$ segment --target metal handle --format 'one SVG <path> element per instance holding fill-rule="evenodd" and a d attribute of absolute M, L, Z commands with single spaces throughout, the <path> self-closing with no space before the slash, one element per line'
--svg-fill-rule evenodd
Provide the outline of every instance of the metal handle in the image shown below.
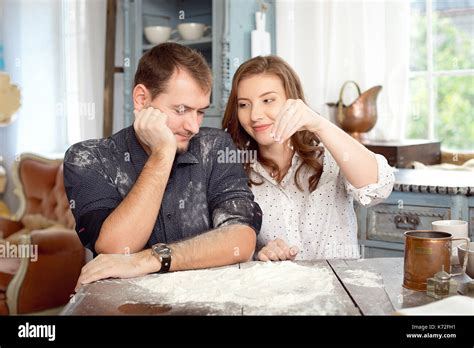
<path fill-rule="evenodd" d="M 411 229 L 416 230 L 416 228 L 420 223 L 420 219 L 417 214 L 406 213 L 404 214 L 399 214 L 395 215 L 394 219 L 394 223 L 395 223 L 397 229 L 407 229 L 407 228 Z"/>
<path fill-rule="evenodd" d="M 340 105 L 344 104 L 342 102 L 343 93 L 345 88 L 348 83 L 353 83 L 356 87 L 358 92 L 358 96 L 362 95 L 360 89 L 358 85 L 355 81 L 349 80 L 350 81 L 346 81 L 341 88 L 338 102 L 338 106 L 340 103 Z"/>
<path fill-rule="evenodd" d="M 461 237 L 459 238 L 453 238 L 452 237 L 451 242 L 458 240 L 464 240 L 466 243 L 466 250 L 464 258 L 464 263 L 463 261 L 462 269 L 461 273 L 453 273 L 449 274 L 452 276 L 456 276 L 460 275 L 465 274 L 466 269 L 468 261 L 469 253 L 469 248 L 470 240 L 469 238 Z"/>

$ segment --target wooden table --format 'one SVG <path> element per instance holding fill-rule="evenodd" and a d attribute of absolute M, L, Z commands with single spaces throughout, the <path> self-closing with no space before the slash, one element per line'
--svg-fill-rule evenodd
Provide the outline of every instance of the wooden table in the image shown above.
<path fill-rule="evenodd" d="M 297 263 L 308 267 L 321 267 L 330 270 L 333 275 L 332 279 L 334 290 L 333 294 L 321 297 L 316 301 L 285 309 L 251 308 L 233 303 L 227 303 L 220 305 L 205 303 L 169 304 L 162 304 L 158 299 L 138 288 L 134 283 L 137 279 L 107 279 L 83 286 L 64 309 L 61 315 L 241 315 L 296 315 L 301 314 L 322 315 L 390 315 L 399 309 L 426 304 L 435 301 L 424 293 L 409 290 L 402 288 L 403 272 L 403 258 L 375 258 L 372 259 L 312 261 L 302 261 Z M 370 287 L 354 282 L 354 275 L 366 274 L 371 271 L 372 283 Z M 250 262 L 227 267 L 237 267 L 242 268 L 249 267 L 255 262 Z M 145 277 L 153 277 L 158 275 L 149 275 Z"/>

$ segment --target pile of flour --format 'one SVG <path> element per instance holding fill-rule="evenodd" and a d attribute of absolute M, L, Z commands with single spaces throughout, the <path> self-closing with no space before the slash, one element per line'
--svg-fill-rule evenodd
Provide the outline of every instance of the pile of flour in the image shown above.
<path fill-rule="evenodd" d="M 289 261 L 277 263 L 273 262 L 259 263 L 243 269 L 233 268 L 202 270 L 186 271 L 150 276 L 134 282 L 139 286 L 155 294 L 161 303 L 184 303 L 189 302 L 224 303 L 228 302 L 257 307 L 262 306 L 276 308 L 281 308 L 311 301 L 320 296 L 331 294 L 334 287 L 332 283 L 333 276 L 327 269 L 301 266 Z"/>
<path fill-rule="evenodd" d="M 383 287 L 383 281 L 382 277 L 378 274 L 373 272 L 361 270 L 346 270 L 343 275 L 343 282 L 359 286 L 370 287 L 378 288 Z"/>

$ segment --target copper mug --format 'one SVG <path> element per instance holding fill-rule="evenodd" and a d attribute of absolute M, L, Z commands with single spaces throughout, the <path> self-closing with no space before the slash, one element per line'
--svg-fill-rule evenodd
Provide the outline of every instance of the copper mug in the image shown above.
<path fill-rule="evenodd" d="M 451 272 L 451 257 L 452 241 L 459 240 L 463 240 L 469 243 L 469 238 L 453 238 L 451 233 L 446 232 L 429 230 L 412 230 L 404 233 L 405 239 L 404 274 L 403 287 L 411 290 L 422 291 L 426 291 L 427 279 L 432 277 L 444 267 L 445 272 Z M 465 261 L 463 267 L 463 272 L 465 272 L 467 262 Z"/>

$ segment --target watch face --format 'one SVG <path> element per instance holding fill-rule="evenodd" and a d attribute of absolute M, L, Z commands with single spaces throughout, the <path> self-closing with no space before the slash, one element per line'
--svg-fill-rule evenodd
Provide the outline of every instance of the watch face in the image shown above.
<path fill-rule="evenodd" d="M 171 249 L 170 249 L 165 245 L 163 244 L 153 245 L 153 251 L 158 255 L 161 257 L 166 258 L 171 256 Z"/>
<path fill-rule="evenodd" d="M 160 253 L 163 257 L 170 257 L 171 255 L 171 251 L 170 249 L 166 247 L 166 248 L 161 250 Z"/>
<path fill-rule="evenodd" d="M 160 270 L 159 273 L 165 273 L 169 271 L 172 257 L 171 252 L 171 250 L 166 244 L 160 243 L 152 246 L 152 251 L 154 255 L 158 258 L 161 264 L 162 265 Z"/>

